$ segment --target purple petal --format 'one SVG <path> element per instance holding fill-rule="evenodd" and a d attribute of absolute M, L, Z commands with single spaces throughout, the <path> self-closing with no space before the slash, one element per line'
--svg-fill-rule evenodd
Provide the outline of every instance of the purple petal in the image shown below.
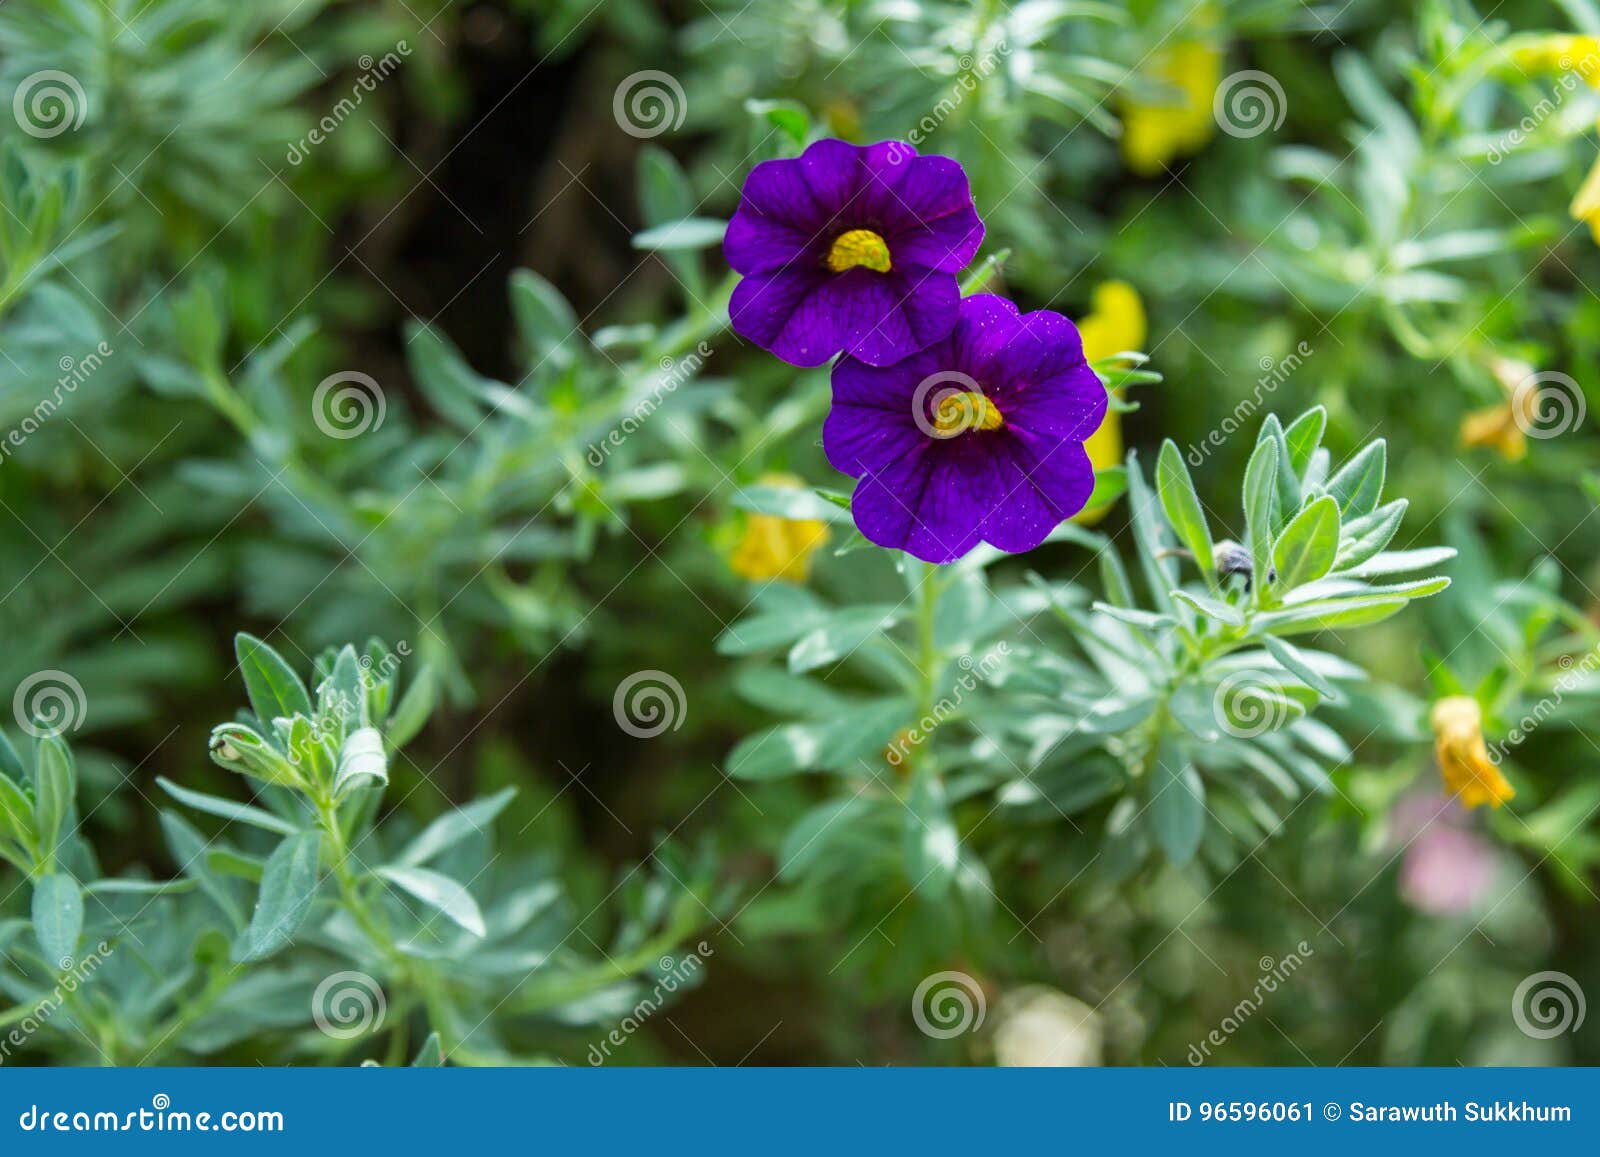
<path fill-rule="evenodd" d="M 791 364 L 804 367 L 822 365 L 837 353 L 842 344 L 842 335 L 834 319 L 834 311 L 824 298 L 829 279 L 818 271 L 786 269 L 747 276 L 734 288 L 729 305 L 730 322 L 736 332 Z"/>
<path fill-rule="evenodd" d="M 846 328 L 845 352 L 873 366 L 888 366 L 946 337 L 960 315 L 960 281 L 952 274 L 909 266 L 884 275 L 858 268 L 841 275 L 832 283 L 840 316 Z"/>
<path fill-rule="evenodd" d="M 886 548 L 903 550 L 924 561 L 934 563 L 952 562 L 974 549 L 979 540 L 977 525 L 961 497 L 959 472 L 949 456 L 931 452 L 925 443 L 922 452 L 893 458 L 861 481 L 854 494 L 852 509 L 856 525 L 867 539 Z"/>
<path fill-rule="evenodd" d="M 821 261 L 817 237 L 777 219 L 764 217 L 741 208 L 732 218 L 725 234 L 723 246 L 725 259 L 733 270 L 746 275 L 778 270 L 788 266 L 811 268 Z"/>
<path fill-rule="evenodd" d="M 947 156 L 917 157 L 898 166 L 905 173 L 898 185 L 882 188 L 890 199 L 879 201 L 874 207 L 880 212 L 893 260 L 954 272 L 966 266 L 976 254 L 984 235 L 984 227 L 974 207 L 966 174 L 958 163 Z"/>

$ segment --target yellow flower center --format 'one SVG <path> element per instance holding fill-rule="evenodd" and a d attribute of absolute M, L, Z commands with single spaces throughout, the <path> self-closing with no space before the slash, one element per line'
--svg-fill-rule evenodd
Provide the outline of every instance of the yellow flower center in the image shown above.
<path fill-rule="evenodd" d="M 935 437 L 951 438 L 970 430 L 989 431 L 1001 428 L 1004 423 L 999 409 L 983 394 L 975 391 L 964 391 L 943 396 L 935 407 L 933 422 Z"/>
<path fill-rule="evenodd" d="M 878 272 L 889 272 L 891 268 L 890 254 L 886 241 L 876 232 L 866 229 L 854 229 L 841 234 L 833 243 L 826 258 L 827 267 L 836 272 L 843 272 L 858 266 Z"/>

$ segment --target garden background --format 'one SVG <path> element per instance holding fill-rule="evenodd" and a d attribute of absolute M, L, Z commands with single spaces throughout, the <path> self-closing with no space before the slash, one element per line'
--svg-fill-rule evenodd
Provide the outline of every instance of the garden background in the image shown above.
<path fill-rule="evenodd" d="M 1599 8 L 1590 1 L 672 0 L 0 0 L 0 752 L 0 1060 L 4 1063 L 1595 1064 L 1599 897 L 1600 443 L 1588 402 L 1600 343 Z M 730 331 L 723 234 L 751 168 L 825 138 L 899 142 L 960 162 L 988 232 L 963 284 L 1076 320 L 1113 401 L 1091 508 L 1026 555 L 979 549 L 937 572 L 861 538 L 821 444 L 830 370 L 790 367 Z"/>

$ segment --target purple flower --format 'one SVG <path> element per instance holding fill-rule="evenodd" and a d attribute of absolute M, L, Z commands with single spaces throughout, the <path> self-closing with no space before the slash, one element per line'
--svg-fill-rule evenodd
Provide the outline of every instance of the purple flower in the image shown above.
<path fill-rule="evenodd" d="M 1046 310 L 1020 316 L 1016 305 L 995 295 L 977 295 L 961 300 L 956 325 L 945 339 L 893 366 L 878 369 L 850 356 L 841 359 L 832 372 L 833 404 L 824 426 L 824 449 L 833 466 L 860 479 L 852 504 L 856 525 L 869 540 L 937 564 L 956 560 L 984 541 L 1010 553 L 1034 549 L 1061 522 L 1082 509 L 1093 488 L 1094 472 L 1082 442 L 1099 426 L 1107 407 L 1105 389 L 1086 363 L 1077 329 L 1063 316 Z"/>
<path fill-rule="evenodd" d="M 745 276 L 732 295 L 729 314 L 735 331 L 793 365 L 820 366 L 842 350 L 876 367 L 891 364 L 946 336 L 954 324 L 961 295 L 956 274 L 974 257 L 984 234 L 963 169 L 950 157 L 922 156 L 898 141 L 862 147 L 831 139 L 814 142 L 799 158 L 765 161 L 750 171 L 723 245 L 730 266 Z"/>

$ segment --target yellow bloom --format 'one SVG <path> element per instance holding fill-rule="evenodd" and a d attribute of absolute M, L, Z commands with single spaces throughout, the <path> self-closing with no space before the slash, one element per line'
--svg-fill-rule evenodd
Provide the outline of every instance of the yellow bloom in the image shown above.
<path fill-rule="evenodd" d="M 1450 696 L 1435 702 L 1431 714 L 1431 722 L 1435 737 L 1435 752 L 1445 786 L 1468 809 L 1487 804 L 1497 808 L 1515 795 L 1513 789 L 1489 758 L 1483 735 L 1481 710 L 1476 700 L 1467 696 Z"/>
<path fill-rule="evenodd" d="M 1198 152 L 1214 134 L 1213 100 L 1222 75 L 1223 53 L 1214 43 L 1199 39 L 1179 42 L 1155 55 L 1147 76 L 1179 90 L 1178 98 L 1156 103 L 1124 97 L 1122 103 L 1122 153 L 1133 172 L 1146 176 L 1157 174 L 1175 158 Z"/>
<path fill-rule="evenodd" d="M 1511 402 L 1507 402 L 1473 411 L 1463 418 L 1460 425 L 1460 444 L 1466 448 L 1492 448 L 1508 461 L 1519 461 L 1526 456 L 1526 439 L 1523 429 L 1517 424 Z"/>
<path fill-rule="evenodd" d="M 829 540 L 828 524 L 819 520 L 792 520 L 773 515 L 753 513 L 748 515 L 742 540 L 730 554 L 729 565 L 735 574 L 754 581 L 779 580 L 800 583 L 807 581 L 812 555 Z M 758 479 L 758 484 L 789 489 L 804 488 L 802 479 L 786 474 L 767 474 Z"/>
<path fill-rule="evenodd" d="M 1539 37 L 1513 49 L 1511 55 L 1512 61 L 1528 75 L 1537 75 L 1563 71 L 1575 71 L 1592 87 L 1600 88 L 1600 38 L 1588 35 L 1564 34 L 1552 34 Z"/>
<path fill-rule="evenodd" d="M 1145 342 L 1147 326 L 1142 300 L 1132 285 L 1122 281 L 1108 281 L 1097 287 L 1092 295 L 1092 311 L 1078 323 L 1086 359 L 1092 362 L 1123 352 L 1140 350 Z M 1123 457 L 1120 411 L 1108 410 L 1103 422 L 1084 444 L 1096 471 L 1121 464 Z M 1104 505 L 1079 513 L 1072 521 L 1082 525 L 1092 525 L 1102 519 L 1110 506 Z"/>
<path fill-rule="evenodd" d="M 1569 212 L 1575 220 L 1588 222 L 1595 242 L 1600 245 L 1600 159 L 1596 160 L 1571 204 Z"/>
<path fill-rule="evenodd" d="M 1489 361 L 1489 369 L 1507 396 L 1507 400 L 1499 404 L 1474 411 L 1463 417 L 1460 427 L 1460 437 L 1463 448 L 1492 448 L 1508 461 L 1519 461 L 1527 455 L 1526 429 L 1534 422 L 1538 391 L 1522 389 L 1523 384 L 1536 374 L 1534 367 L 1524 362 L 1501 356 L 1493 356 Z"/>

